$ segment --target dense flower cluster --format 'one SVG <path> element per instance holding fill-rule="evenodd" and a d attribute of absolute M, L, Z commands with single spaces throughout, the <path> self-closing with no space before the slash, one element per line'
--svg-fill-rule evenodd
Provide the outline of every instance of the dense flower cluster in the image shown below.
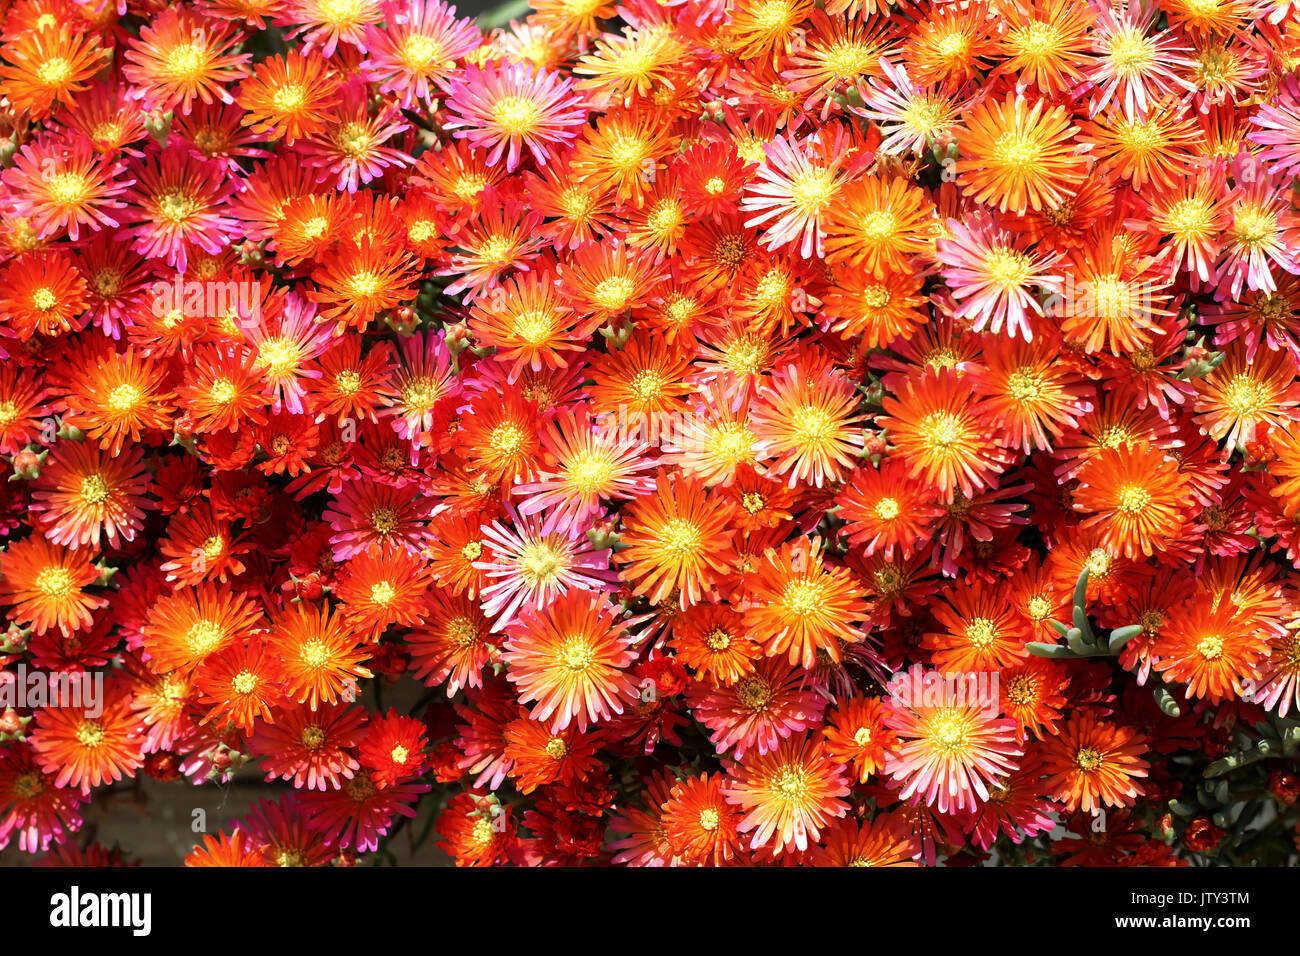
<path fill-rule="evenodd" d="M 1300 664 L 1300 9 L 1292 0 L 624 0 L 534 0 L 527 18 L 488 31 L 437 0 L 0 0 L 0 448 L 14 472 L 0 487 L 0 606 L 7 618 L 0 655 L 12 690 L 22 669 L 104 681 L 96 713 L 67 700 L 0 706 L 0 841 L 59 864 L 123 862 L 78 834 L 95 791 L 139 774 L 200 784 L 258 772 L 282 788 L 189 855 L 190 865 L 314 865 L 355 861 L 422 813 L 458 865 L 897 865 L 982 861 L 1178 865 L 1207 852 L 1281 863 L 1294 848 Z"/>

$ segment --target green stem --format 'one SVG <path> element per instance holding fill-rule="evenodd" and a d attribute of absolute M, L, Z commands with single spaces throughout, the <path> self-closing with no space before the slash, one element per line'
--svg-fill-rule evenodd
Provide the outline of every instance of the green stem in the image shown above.
<path fill-rule="evenodd" d="M 508 25 L 511 20 L 521 20 L 526 17 L 531 8 L 529 0 L 512 0 L 478 16 L 479 26 L 485 31 Z"/>

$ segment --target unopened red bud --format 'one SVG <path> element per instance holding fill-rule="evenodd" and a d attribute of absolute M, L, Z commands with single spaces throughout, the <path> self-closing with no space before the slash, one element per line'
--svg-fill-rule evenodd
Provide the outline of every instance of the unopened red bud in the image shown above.
<path fill-rule="evenodd" d="M 324 588 L 320 576 L 317 572 L 313 572 L 306 576 L 295 580 L 294 585 L 296 596 L 305 601 L 317 601 L 322 597 Z"/>
<path fill-rule="evenodd" d="M 0 713 L 0 733 L 13 733 L 18 731 L 21 727 L 21 719 L 17 711 L 12 708 L 8 708 L 2 713 Z"/>
<path fill-rule="evenodd" d="M 1275 799 L 1284 806 L 1291 807 L 1300 797 L 1300 776 L 1290 770 L 1274 770 L 1268 778 L 1268 790 Z"/>

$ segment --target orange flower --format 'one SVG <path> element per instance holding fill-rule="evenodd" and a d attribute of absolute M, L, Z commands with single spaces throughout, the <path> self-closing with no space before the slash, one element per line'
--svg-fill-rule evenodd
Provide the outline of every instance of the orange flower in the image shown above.
<path fill-rule="evenodd" d="M 140 722 L 131 712 L 131 696 L 123 683 L 105 683 L 103 690 L 102 712 L 92 718 L 85 709 L 74 707 L 48 707 L 37 710 L 30 742 L 42 770 L 54 776 L 56 787 L 77 787 L 86 795 L 93 789 L 134 775 L 143 762 Z"/>
<path fill-rule="evenodd" d="M 1062 203 L 1086 179 L 1086 159 L 1072 136 L 1078 131 L 1070 125 L 1069 114 L 1063 106 L 1046 106 L 1046 101 L 1035 99 L 1030 107 L 1022 94 L 1012 99 L 986 100 L 965 119 L 969 132 L 962 140 L 962 154 L 954 169 L 963 188 L 969 188 L 972 199 L 1018 214 Z"/>
<path fill-rule="evenodd" d="M 1190 604 L 1171 608 L 1167 620 L 1162 623 L 1154 650 L 1158 658 L 1154 666 L 1168 680 L 1184 683 L 1188 699 L 1206 698 L 1213 704 L 1243 696 L 1245 682 L 1260 683 L 1263 659 L 1268 647 L 1260 639 L 1258 624 L 1254 616 L 1230 599 L 1219 599 L 1203 592 Z"/>
<path fill-rule="evenodd" d="M 57 627 L 65 636 L 89 626 L 94 611 L 108 605 L 108 599 L 85 593 L 84 589 L 96 582 L 101 573 L 91 564 L 92 556 L 84 550 L 72 551 L 60 545 L 52 544 L 38 534 L 11 544 L 0 560 L 0 604 L 12 605 L 10 613 L 14 621 L 22 625 L 30 625 L 37 635 Z"/>
<path fill-rule="evenodd" d="M 78 32 L 65 23 L 47 28 L 24 30 L 4 45 L 3 57 L 7 62 L 0 66 L 0 90 L 15 110 L 26 111 L 37 121 L 49 113 L 56 105 L 72 103 L 74 95 L 86 89 L 87 83 L 111 57 L 112 49 L 100 42 L 100 38 L 91 32 Z"/>
<path fill-rule="evenodd" d="M 866 592 L 846 567 L 827 567 L 823 559 L 825 544 L 821 539 L 806 540 L 801 538 L 766 554 L 766 564 L 755 576 L 750 607 L 744 618 L 753 638 L 764 644 L 767 656 L 785 655 L 791 663 L 812 669 L 821 654 L 836 662 L 841 660 L 841 643 L 858 643 L 864 638 L 856 624 L 867 616 Z"/>
<path fill-rule="evenodd" d="M 635 582 L 634 593 L 645 594 L 654 603 L 661 602 L 674 592 L 679 592 L 682 605 L 698 603 L 717 576 L 728 570 L 733 551 L 733 532 L 730 526 L 729 510 L 697 480 L 661 471 L 656 477 L 653 494 L 632 502 L 625 516 L 622 543 L 627 546 L 615 554 L 615 560 L 624 565 L 621 574 L 624 580 Z"/>
<path fill-rule="evenodd" d="M 725 779 L 722 774 L 706 774 L 696 777 L 690 777 L 675 784 L 663 808 L 662 822 L 674 852 L 687 862 L 692 864 L 722 866 L 733 859 L 740 846 L 738 829 L 743 817 L 727 799 L 724 791 Z"/>
<path fill-rule="evenodd" d="M 207 657 L 233 644 L 240 645 L 254 634 L 263 623 L 261 611 L 245 594 L 219 591 L 208 581 L 195 588 L 182 588 L 154 603 L 144 631 L 144 645 L 150 656 L 150 666 L 160 673 L 178 670 L 188 673 L 203 663 Z"/>
<path fill-rule="evenodd" d="M 556 732 L 574 723 L 579 731 L 623 712 L 625 704 L 637 695 L 637 687 L 625 670 L 636 658 L 632 638 L 626 635 L 627 625 L 601 595 L 574 590 L 569 591 L 544 609 L 527 608 L 510 630 L 503 659 L 508 666 L 507 677 L 518 686 L 521 702 L 536 701 L 530 716 L 534 721 L 549 721 Z"/>
<path fill-rule="evenodd" d="M 959 490 L 968 498 L 974 497 L 991 485 L 1005 464 L 1002 450 L 993 439 L 987 419 L 990 413 L 989 402 L 973 397 L 967 383 L 950 369 L 942 368 L 903 380 L 897 398 L 887 397 L 884 402 L 884 415 L 877 416 L 876 424 L 887 429 L 896 454 L 908 464 L 910 476 L 921 480 L 942 494 L 947 502 Z"/>
<path fill-rule="evenodd" d="M 871 776 L 884 768 L 886 755 L 898 746 L 898 737 L 884 725 L 885 701 L 878 697 L 856 696 L 844 702 L 828 714 L 822 730 L 828 754 L 834 759 L 849 765 L 855 773 L 859 783 L 866 783 Z"/>
<path fill-rule="evenodd" d="M 812 866 L 829 867 L 908 867 L 920 865 L 912 861 L 922 853 L 921 840 L 915 835 L 907 822 L 893 814 L 881 813 L 868 823 L 861 823 L 848 817 L 835 824 L 824 837 L 824 846 L 815 849 L 811 861 Z"/>
<path fill-rule="evenodd" d="M 370 655 L 369 649 L 360 645 L 340 614 L 333 614 L 327 609 L 300 602 L 273 616 L 273 624 L 266 643 L 280 658 L 285 680 L 285 692 L 291 699 L 308 704 L 313 712 L 321 705 L 359 696 L 357 679 L 374 676 L 362 664 Z"/>
<path fill-rule="evenodd" d="M 1080 524 L 1084 529 L 1099 528 L 1105 547 L 1129 558 L 1149 556 L 1170 546 L 1188 518 L 1187 476 L 1179 470 L 1178 462 L 1156 446 L 1122 445 L 1103 450 L 1085 464 L 1078 474 L 1080 484 L 1073 494 L 1075 510 L 1092 514 Z"/>
<path fill-rule="evenodd" d="M 821 744 L 811 737 L 796 737 L 784 741 L 770 753 L 751 752 L 747 760 L 730 770 L 730 784 L 723 790 L 728 800 L 747 813 L 737 829 L 742 833 L 752 833 L 749 844 L 751 849 L 770 847 L 772 855 L 778 856 L 792 847 L 802 851 L 818 840 L 823 829 L 847 812 L 848 806 L 842 798 L 850 793 L 843 766 L 828 755 Z"/>
<path fill-rule="evenodd" d="M 789 474 L 788 483 L 791 488 L 802 482 L 818 486 L 841 481 L 854 464 L 862 442 L 857 392 L 852 381 L 827 361 L 811 356 L 780 366 L 769 381 L 763 385 L 752 411 L 753 433 L 759 444 L 761 458 L 776 459 L 767 469 L 773 477 Z"/>
<path fill-rule="evenodd" d="M 1103 721 L 1091 712 L 1073 714 L 1059 734 L 1044 741 L 1040 752 L 1047 777 L 1044 781 L 1045 792 L 1064 805 L 1069 812 L 1079 811 L 1090 814 L 1104 806 L 1131 807 L 1143 791 L 1137 779 L 1146 777 L 1149 763 L 1140 756 L 1146 752 L 1147 738 L 1132 728 Z"/>

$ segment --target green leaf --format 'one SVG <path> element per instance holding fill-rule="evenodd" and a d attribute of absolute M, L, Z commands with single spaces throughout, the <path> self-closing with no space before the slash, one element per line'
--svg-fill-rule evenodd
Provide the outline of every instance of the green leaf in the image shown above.
<path fill-rule="evenodd" d="M 1171 717 L 1179 717 L 1181 714 L 1181 709 L 1178 703 L 1168 689 L 1168 688 L 1162 685 L 1157 685 L 1153 690 L 1153 698 L 1162 712 Z"/>
<path fill-rule="evenodd" d="M 1074 607 L 1082 609 L 1086 607 L 1086 602 L 1087 586 L 1089 579 L 1089 569 L 1085 566 L 1081 572 L 1075 587 L 1073 598 Z"/>
<path fill-rule="evenodd" d="M 1143 633 L 1142 625 L 1130 625 L 1112 630 L 1109 636 L 1108 649 L 1112 655 L 1118 655 L 1125 645 L 1134 638 Z"/>
<path fill-rule="evenodd" d="M 1030 642 L 1026 644 L 1026 649 L 1035 656 L 1054 659 L 1073 659 L 1076 655 L 1067 647 L 1062 645 L 1050 644 L 1042 642 Z"/>

